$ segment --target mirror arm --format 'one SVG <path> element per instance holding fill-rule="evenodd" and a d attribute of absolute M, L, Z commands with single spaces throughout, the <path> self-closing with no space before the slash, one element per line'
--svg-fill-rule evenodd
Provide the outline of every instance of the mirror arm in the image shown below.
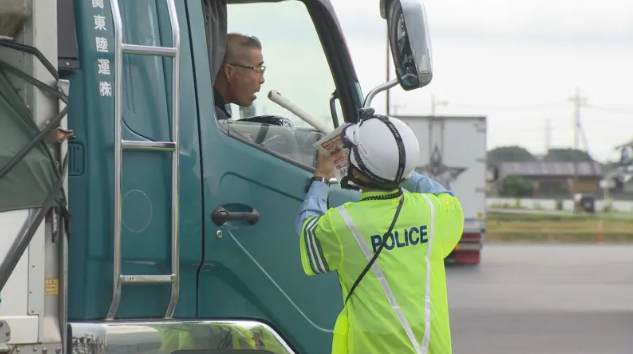
<path fill-rule="evenodd" d="M 397 78 L 390 81 L 384 83 L 376 87 L 369 92 L 365 99 L 365 101 L 363 105 L 363 108 L 367 108 L 370 106 L 371 102 L 376 95 L 381 92 L 392 88 L 397 85 L 398 85 L 399 82 Z"/>
<path fill-rule="evenodd" d="M 398 78 L 395 78 L 376 87 L 369 92 L 365 99 L 365 101 L 363 105 L 363 108 L 367 108 L 370 106 L 371 102 L 376 95 L 381 92 L 392 88 L 396 86 L 399 82 Z M 404 80 L 411 76 L 415 77 L 415 75 L 410 73 L 401 78 Z"/>
<path fill-rule="evenodd" d="M 331 97 L 329 102 L 330 106 L 330 109 L 335 129 L 339 126 L 339 122 L 338 115 L 337 115 L 335 102 L 339 97 L 338 93 L 336 90 L 332 92 Z"/>

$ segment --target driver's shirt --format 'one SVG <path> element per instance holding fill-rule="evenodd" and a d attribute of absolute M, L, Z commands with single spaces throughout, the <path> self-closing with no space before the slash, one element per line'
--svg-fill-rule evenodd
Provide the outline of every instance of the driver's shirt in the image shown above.
<path fill-rule="evenodd" d="M 398 198 L 394 191 L 370 191 L 362 193 L 360 202 L 345 203 L 339 207 L 327 209 L 326 202 L 329 186 L 321 182 L 313 182 L 296 221 L 302 267 L 307 276 L 336 271 L 344 300 L 352 286 L 381 243 L 383 237 L 387 237 L 383 251 L 338 316 L 333 332 L 332 354 L 379 354 L 388 353 L 411 354 L 448 354 L 452 353 L 444 261 L 462 236 L 464 220 L 461 204 L 453 194 L 437 183 L 415 172 L 403 186 L 410 192 Z M 386 234 L 392 221 L 399 198 L 404 198 L 402 209 L 391 233 Z"/>
<path fill-rule="evenodd" d="M 217 88 L 214 87 L 214 98 L 215 110 L 216 118 L 219 120 L 227 119 L 231 118 L 231 114 L 228 105 L 226 104 L 224 99 L 222 95 Z"/>

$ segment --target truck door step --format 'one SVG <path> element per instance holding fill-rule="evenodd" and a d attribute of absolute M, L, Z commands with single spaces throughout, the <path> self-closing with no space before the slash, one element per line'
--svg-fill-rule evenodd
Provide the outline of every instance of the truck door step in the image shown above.
<path fill-rule="evenodd" d="M 122 49 L 124 54 L 129 54 L 144 55 L 153 56 L 176 57 L 180 48 L 172 47 L 150 46 L 127 44 L 122 44 Z"/>
<path fill-rule="evenodd" d="M 172 141 L 143 141 L 123 140 L 121 144 L 124 150 L 152 150 L 175 151 L 176 149 L 176 143 Z"/>
<path fill-rule="evenodd" d="M 120 279 L 122 284 L 154 284 L 169 283 L 173 283 L 176 279 L 176 274 L 170 275 L 121 275 Z"/>

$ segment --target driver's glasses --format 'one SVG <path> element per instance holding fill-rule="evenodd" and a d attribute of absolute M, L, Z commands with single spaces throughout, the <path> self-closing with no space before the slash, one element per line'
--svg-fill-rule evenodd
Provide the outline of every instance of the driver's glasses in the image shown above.
<path fill-rule="evenodd" d="M 266 69 L 266 66 L 262 65 L 263 66 L 256 67 L 239 64 L 230 64 L 230 65 L 247 69 L 253 70 L 256 74 L 261 75 L 263 75 Z"/>

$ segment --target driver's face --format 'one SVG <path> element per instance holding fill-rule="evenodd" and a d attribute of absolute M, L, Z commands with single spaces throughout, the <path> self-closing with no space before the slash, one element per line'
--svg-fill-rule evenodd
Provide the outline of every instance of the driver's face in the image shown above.
<path fill-rule="evenodd" d="M 264 70 L 265 70 L 262 52 L 257 49 L 249 49 L 248 60 L 231 65 L 233 74 L 230 81 L 230 85 L 235 104 L 246 107 L 251 105 L 256 98 L 255 93 L 260 91 L 261 85 L 265 82 L 264 77 Z"/>

